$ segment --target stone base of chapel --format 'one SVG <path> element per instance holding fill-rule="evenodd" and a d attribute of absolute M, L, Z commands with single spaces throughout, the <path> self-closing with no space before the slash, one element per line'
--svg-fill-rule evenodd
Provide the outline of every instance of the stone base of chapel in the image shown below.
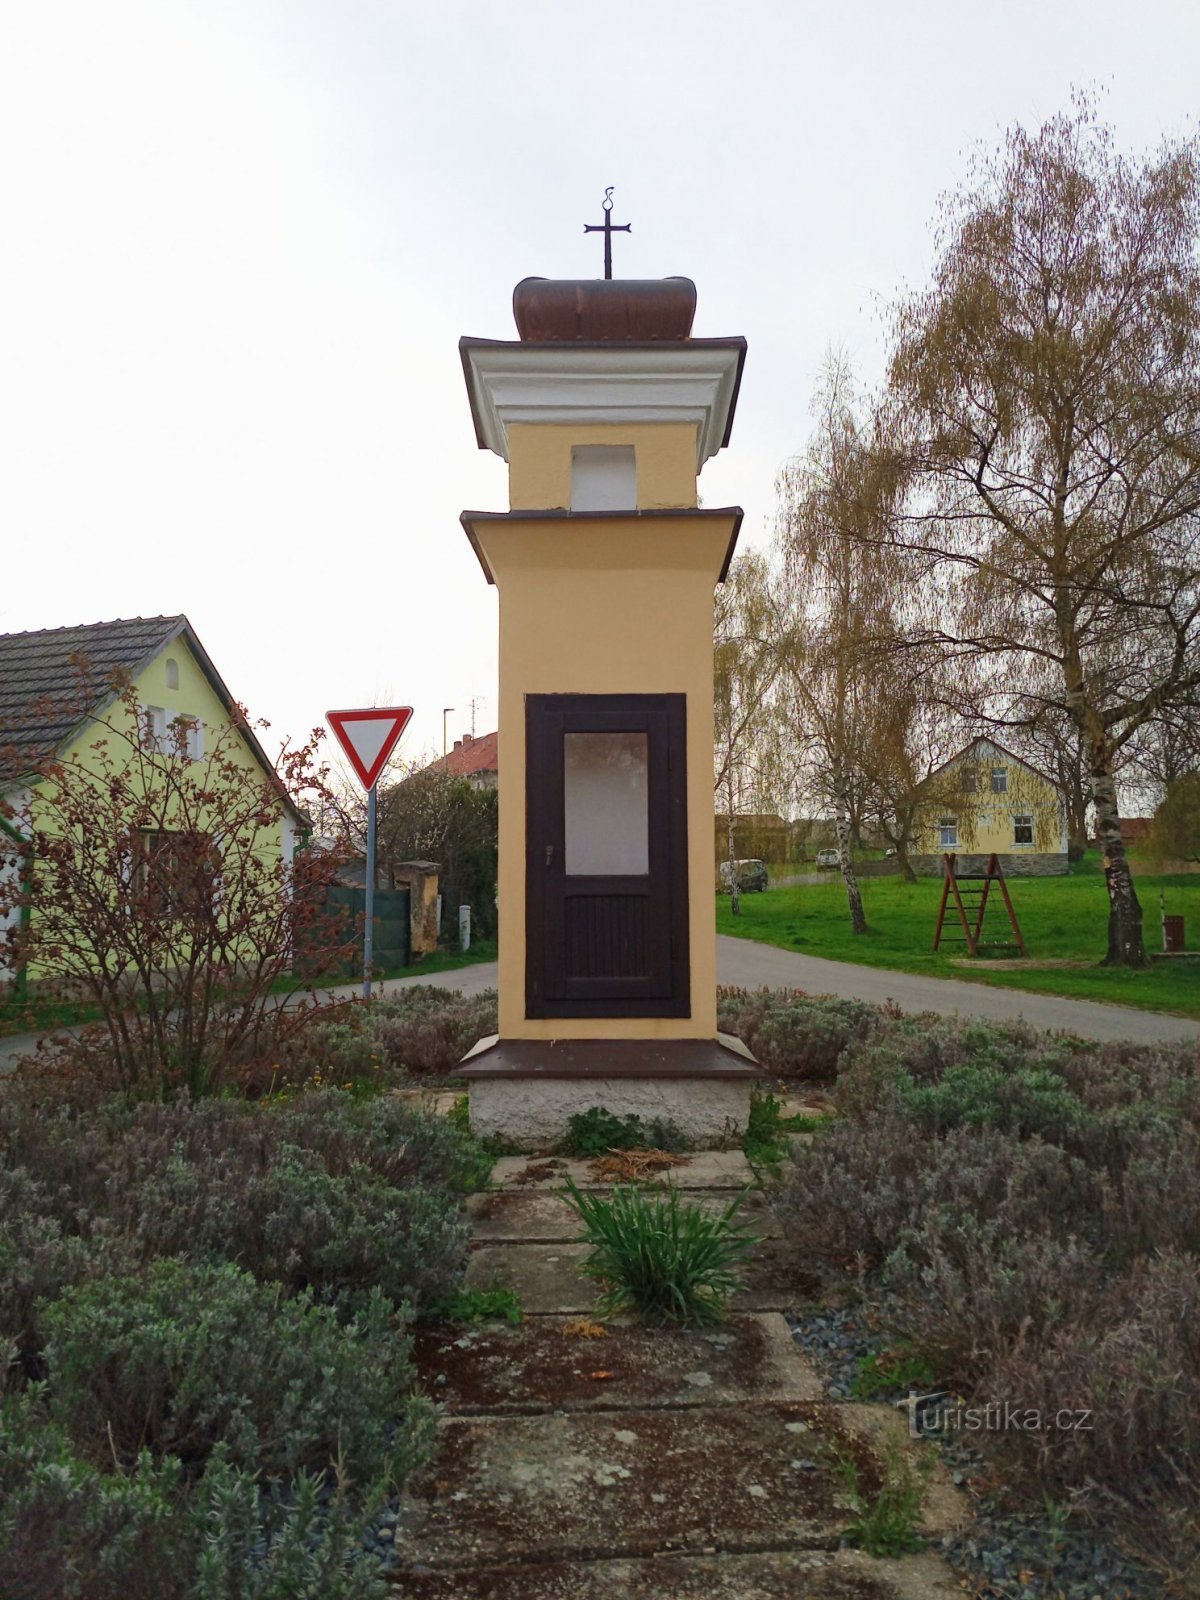
<path fill-rule="evenodd" d="M 492 1036 L 478 1042 L 456 1074 L 469 1083 L 471 1129 L 479 1136 L 496 1136 L 519 1150 L 546 1150 L 566 1138 L 571 1117 L 598 1105 L 619 1118 L 635 1115 L 647 1123 L 657 1118 L 671 1121 L 691 1148 L 712 1148 L 737 1140 L 747 1125 L 752 1091 L 764 1074 L 740 1040 L 721 1033 L 713 1040 L 512 1040 Z"/>

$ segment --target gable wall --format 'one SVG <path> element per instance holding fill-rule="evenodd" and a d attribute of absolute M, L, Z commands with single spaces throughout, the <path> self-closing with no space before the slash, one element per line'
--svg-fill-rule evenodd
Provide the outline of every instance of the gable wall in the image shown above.
<path fill-rule="evenodd" d="M 227 710 L 182 637 L 165 648 L 139 675 L 134 682 L 139 705 L 163 707 L 168 725 L 178 716 L 199 717 L 204 724 L 203 753 L 206 757 L 229 722 Z M 296 821 L 285 808 L 281 822 L 264 832 L 257 849 L 265 859 L 291 859 L 296 843 Z M 94 767 L 97 757 L 91 747 L 105 731 L 92 722 L 64 747 L 60 757 L 65 761 L 76 759 L 86 767 Z M 250 747 L 238 736 L 235 761 L 245 769 L 249 781 L 260 785 L 267 777 Z M 124 707 L 117 702 L 101 715 L 118 728 L 126 722 Z M 125 747 L 122 737 L 108 734 L 112 755 L 118 762 Z M 167 659 L 175 661 L 178 671 L 178 688 L 167 687 Z M 36 824 L 39 811 L 36 792 L 25 798 Z M 31 980 L 43 976 L 33 964 L 28 972 Z M 24 819 L 18 816 L 17 825 L 24 828 Z M 0 981 L 6 975 L 0 969 Z"/>
<path fill-rule="evenodd" d="M 941 871 L 941 854 L 946 847 L 939 840 L 939 818 L 954 815 L 958 820 L 958 852 L 960 857 L 968 853 L 984 857 L 994 852 L 1005 858 L 1005 870 L 1022 871 L 1018 863 L 1024 858 L 1051 858 L 1048 865 L 1039 861 L 1034 871 L 1066 870 L 1067 835 L 1065 812 L 1059 793 L 1052 783 L 985 739 L 979 742 L 949 765 L 949 772 L 960 774 L 973 767 L 979 784 L 975 794 L 963 793 L 960 800 L 944 800 L 928 808 L 912 854 L 922 858 L 936 858 L 936 870 Z M 1033 816 L 1033 843 L 1015 843 L 1013 818 L 1016 813 Z M 990 787 L 992 767 L 1005 769 L 1007 791 L 995 794 Z"/>

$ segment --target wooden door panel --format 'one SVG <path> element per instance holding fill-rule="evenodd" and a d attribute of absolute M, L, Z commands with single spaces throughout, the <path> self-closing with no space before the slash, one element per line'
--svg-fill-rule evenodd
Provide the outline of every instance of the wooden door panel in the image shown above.
<path fill-rule="evenodd" d="M 527 1016 L 690 1015 L 687 944 L 685 700 L 681 695 L 613 696 L 564 695 L 527 697 Z M 605 839 L 568 841 L 564 742 L 571 734 L 607 735 L 607 744 L 590 747 L 585 759 L 605 750 L 645 751 L 645 841 L 630 839 L 626 850 L 611 817 L 602 814 L 607 793 L 632 829 L 640 826 L 636 800 L 620 788 L 606 790 L 602 763 L 592 824 Z M 568 859 L 590 862 L 607 853 L 618 864 L 623 856 L 646 865 L 645 872 L 567 872 Z M 573 827 L 588 826 L 588 811 L 575 794 Z M 631 772 L 632 790 L 637 790 L 641 775 Z"/>

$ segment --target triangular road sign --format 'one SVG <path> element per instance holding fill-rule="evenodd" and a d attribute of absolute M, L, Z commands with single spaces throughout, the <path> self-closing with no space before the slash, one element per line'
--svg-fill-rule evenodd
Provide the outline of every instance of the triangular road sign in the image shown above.
<path fill-rule="evenodd" d="M 412 715 L 412 707 L 327 710 L 326 719 L 365 789 L 372 788 Z"/>

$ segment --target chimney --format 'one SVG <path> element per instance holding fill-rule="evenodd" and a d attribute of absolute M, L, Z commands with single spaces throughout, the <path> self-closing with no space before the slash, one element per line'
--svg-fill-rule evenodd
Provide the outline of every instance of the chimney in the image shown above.
<path fill-rule="evenodd" d="M 460 751 L 463 741 L 462 739 L 455 739 L 453 747 L 454 752 Z"/>
<path fill-rule="evenodd" d="M 465 733 L 462 737 L 462 743 L 465 745 L 469 744 L 473 739 L 473 735 L 469 733 Z"/>

